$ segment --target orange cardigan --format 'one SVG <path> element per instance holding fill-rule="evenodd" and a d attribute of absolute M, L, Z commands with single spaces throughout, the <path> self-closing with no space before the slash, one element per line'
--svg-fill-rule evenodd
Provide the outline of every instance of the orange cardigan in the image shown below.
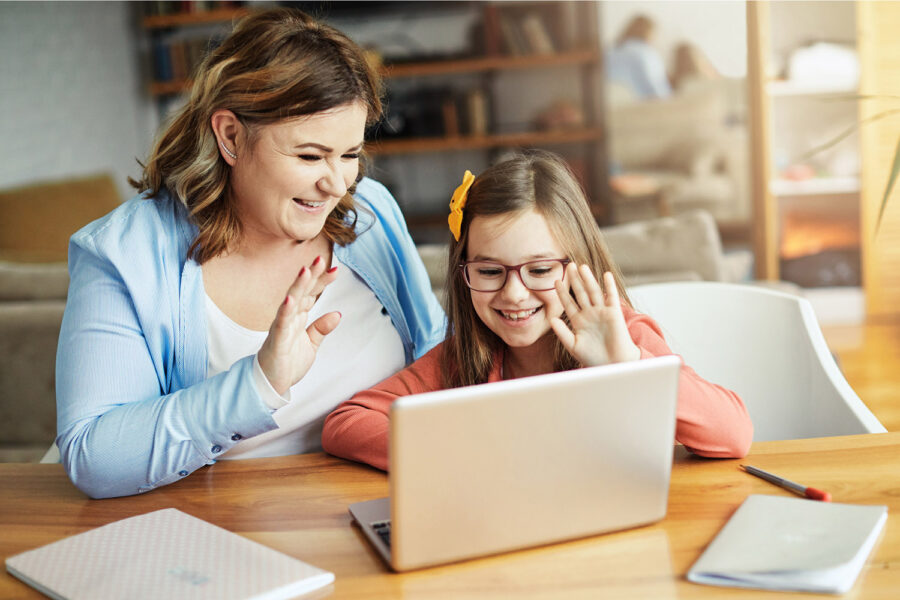
<path fill-rule="evenodd" d="M 441 380 L 441 361 L 442 343 L 401 371 L 371 388 L 360 392 L 337 407 L 326 419 L 322 435 L 322 447 L 330 454 L 371 465 L 383 470 L 388 468 L 389 405 L 398 397 L 442 389 Z M 753 426 L 742 400 L 733 392 L 703 379 L 692 369 L 684 364 L 681 369 L 677 410 L 676 440 L 698 455 L 710 457 L 741 457 L 746 454 L 752 441 Z M 641 351 L 641 358 L 673 354 L 667 345 L 657 324 L 650 318 L 623 304 L 623 311 L 630 336 Z M 496 360 L 487 382 L 499 381 L 501 360 Z"/>

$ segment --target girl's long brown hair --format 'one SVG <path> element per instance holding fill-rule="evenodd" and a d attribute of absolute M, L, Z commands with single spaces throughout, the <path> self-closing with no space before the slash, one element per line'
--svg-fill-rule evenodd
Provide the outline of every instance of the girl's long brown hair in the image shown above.
<path fill-rule="evenodd" d="M 471 299 L 471 291 L 465 283 L 459 266 L 466 258 L 468 231 L 473 219 L 479 216 L 510 215 L 533 209 L 544 217 L 553 235 L 563 248 L 568 258 L 578 264 L 589 264 L 598 280 L 605 271 L 613 272 L 621 299 L 630 305 L 621 277 L 610 256 L 581 186 L 564 161 L 553 153 L 536 150 L 521 154 L 492 166 L 476 178 L 468 193 L 459 240 L 450 242 L 446 284 L 448 325 L 444 350 L 441 355 L 445 387 L 458 387 L 486 382 L 497 353 L 504 348 L 504 342 L 485 325 L 475 312 Z M 551 331 L 554 341 L 554 371 L 560 371 L 581 367 L 580 363 L 566 350 Z"/>
<path fill-rule="evenodd" d="M 139 180 L 130 182 L 140 191 L 155 197 L 164 188 L 177 197 L 187 208 L 199 231 L 187 254 L 200 264 L 228 250 L 241 237 L 241 224 L 229 192 L 230 167 L 221 159 L 210 121 L 212 114 L 219 109 L 231 110 L 246 129 L 251 147 L 261 126 L 331 109 L 359 101 L 367 108 L 367 124 L 375 123 L 382 114 L 380 76 L 367 60 L 362 50 L 344 34 L 296 9 L 279 8 L 254 13 L 244 18 L 218 48 L 209 54 L 196 71 L 189 99 L 184 107 L 177 112 L 158 138 Z M 354 241 L 356 212 L 352 196 L 354 185 L 330 214 L 324 227 L 325 234 L 333 243 L 344 244 Z"/>

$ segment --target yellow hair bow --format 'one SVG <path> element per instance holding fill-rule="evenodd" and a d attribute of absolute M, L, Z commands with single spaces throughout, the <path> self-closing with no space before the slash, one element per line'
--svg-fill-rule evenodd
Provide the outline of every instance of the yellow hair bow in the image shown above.
<path fill-rule="evenodd" d="M 457 187 L 452 196 L 450 204 L 450 214 L 448 218 L 449 227 L 456 241 L 459 241 L 461 233 L 461 227 L 463 219 L 463 209 L 466 203 L 468 192 L 475 179 L 474 175 L 468 170 L 466 170 L 461 184 Z"/>

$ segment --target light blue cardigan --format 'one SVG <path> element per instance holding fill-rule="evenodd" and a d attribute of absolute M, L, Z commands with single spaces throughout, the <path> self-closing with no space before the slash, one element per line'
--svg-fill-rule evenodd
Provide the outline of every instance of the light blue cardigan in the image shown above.
<path fill-rule="evenodd" d="M 69 246 L 69 292 L 59 340 L 56 371 L 58 445 L 65 468 L 76 487 L 95 498 L 137 494 L 175 481 L 210 463 L 240 440 L 278 427 L 258 394 L 252 379 L 253 355 L 242 359 L 229 370 L 207 379 L 208 355 L 203 283 L 199 264 L 185 257 L 196 233 L 182 204 L 163 192 L 155 199 L 138 196 L 73 235 Z M 394 199 L 381 184 L 365 178 L 357 184 L 358 239 L 345 247 L 334 246 L 335 256 L 364 280 L 387 310 L 403 342 L 408 363 L 426 353 L 444 337 L 445 318 Z"/>

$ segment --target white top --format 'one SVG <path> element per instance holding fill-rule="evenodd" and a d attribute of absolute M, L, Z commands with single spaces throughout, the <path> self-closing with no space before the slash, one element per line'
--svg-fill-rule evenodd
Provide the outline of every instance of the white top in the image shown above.
<path fill-rule="evenodd" d="M 356 274 L 333 258 L 332 265 L 340 267 L 335 281 L 326 287 L 309 314 L 308 323 L 331 311 L 340 311 L 342 317 L 338 327 L 323 340 L 311 369 L 289 392 L 289 400 L 278 395 L 264 377 L 257 361 L 254 368 L 258 390 L 267 405 L 275 410 L 273 417 L 279 428 L 239 442 L 220 458 L 251 458 L 295 454 L 321 450 L 321 433 L 325 417 L 340 403 L 359 391 L 370 387 L 405 367 L 404 348 L 400 337 L 383 307 L 374 294 Z M 239 359 L 258 352 L 269 332 L 251 330 L 237 324 L 223 313 L 207 295 L 206 306 L 209 358 L 208 377 L 224 371 Z"/>

